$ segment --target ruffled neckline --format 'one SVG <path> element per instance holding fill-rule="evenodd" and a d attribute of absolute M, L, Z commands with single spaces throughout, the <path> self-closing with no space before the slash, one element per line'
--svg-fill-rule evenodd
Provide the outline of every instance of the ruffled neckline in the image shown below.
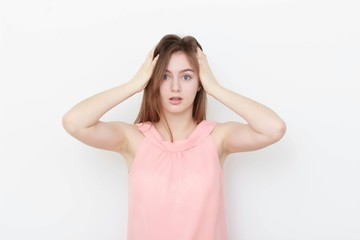
<path fill-rule="evenodd" d="M 147 132 L 151 134 L 147 134 L 150 139 L 152 142 L 166 151 L 181 151 L 192 148 L 202 141 L 207 137 L 208 137 L 216 123 L 210 121 L 204 120 L 198 124 L 189 135 L 186 139 L 179 140 L 172 142 L 164 140 L 163 139 L 156 127 L 150 122 L 145 123 L 150 126 Z"/>

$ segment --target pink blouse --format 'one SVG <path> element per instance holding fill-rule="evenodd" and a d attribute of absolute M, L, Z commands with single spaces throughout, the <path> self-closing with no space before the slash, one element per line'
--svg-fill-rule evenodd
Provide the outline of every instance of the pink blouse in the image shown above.
<path fill-rule="evenodd" d="M 224 196 L 224 184 L 223 172 L 219 161 L 217 147 L 211 135 L 210 135 L 216 123 L 208 121 L 202 121 L 190 135 L 187 139 L 173 142 L 164 141 L 154 126 L 149 122 L 137 125 L 145 137 L 141 143 L 128 176 L 129 189 L 128 228 L 128 240 L 227 240 L 227 235 Z"/>

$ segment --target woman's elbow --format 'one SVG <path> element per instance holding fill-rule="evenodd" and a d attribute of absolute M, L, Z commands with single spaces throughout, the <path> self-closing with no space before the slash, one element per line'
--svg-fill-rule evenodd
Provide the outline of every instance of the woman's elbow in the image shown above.
<path fill-rule="evenodd" d="M 286 123 L 282 120 L 280 120 L 273 128 L 272 136 L 271 137 L 275 143 L 276 142 L 279 141 L 284 135 L 286 131 Z"/>
<path fill-rule="evenodd" d="M 77 132 L 78 128 L 76 126 L 75 122 L 69 113 L 67 113 L 63 116 L 62 121 L 62 125 L 63 127 L 68 133 L 72 135 Z"/>

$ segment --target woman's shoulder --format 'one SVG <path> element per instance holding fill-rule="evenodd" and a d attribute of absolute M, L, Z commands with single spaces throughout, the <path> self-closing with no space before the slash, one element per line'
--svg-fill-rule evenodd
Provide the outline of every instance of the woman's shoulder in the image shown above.
<path fill-rule="evenodd" d="M 142 135 L 143 130 L 141 129 L 146 129 L 146 126 L 150 126 L 149 125 L 148 123 L 130 123 L 119 121 L 118 121 L 109 122 L 115 126 L 114 130 L 117 131 L 116 129 L 120 130 L 119 131 L 119 135 L 121 132 L 126 135 L 125 136 L 127 140 L 128 143 L 135 141 L 137 141 L 142 138 L 143 134 Z"/>
<path fill-rule="evenodd" d="M 219 123 L 215 121 L 211 120 L 205 120 L 207 119 L 203 120 L 198 124 L 198 127 L 205 128 L 212 128 L 217 127 L 215 126 L 219 124 Z"/>
<path fill-rule="evenodd" d="M 238 122 L 233 121 L 229 121 L 227 122 L 213 122 L 215 123 L 214 128 L 212 133 L 213 137 L 217 139 L 220 142 L 222 142 L 225 137 L 226 137 L 228 133 L 234 129 L 234 127 L 238 126 L 242 126 L 245 124 Z"/>
<path fill-rule="evenodd" d="M 144 132 L 150 130 L 153 124 L 149 121 L 145 122 L 135 123 L 135 125 L 134 125 L 136 128 L 137 129 L 143 133 Z"/>
<path fill-rule="evenodd" d="M 218 122 L 213 120 L 203 119 L 205 120 L 203 120 L 198 124 L 210 125 L 214 125 L 218 124 Z"/>
<path fill-rule="evenodd" d="M 215 131 L 222 135 L 226 133 L 227 131 L 231 130 L 232 127 L 242 125 L 244 124 L 239 122 L 233 121 L 228 121 L 226 122 L 214 122 L 216 123 L 214 127 L 214 131 Z"/>

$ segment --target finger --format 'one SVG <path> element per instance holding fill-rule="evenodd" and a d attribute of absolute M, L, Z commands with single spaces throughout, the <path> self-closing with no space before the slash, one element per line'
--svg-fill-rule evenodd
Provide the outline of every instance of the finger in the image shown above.
<path fill-rule="evenodd" d="M 152 47 L 150 51 L 149 51 L 147 56 L 149 57 L 147 58 L 153 59 L 154 52 L 156 48 L 156 45 Z"/>
<path fill-rule="evenodd" d="M 202 52 L 200 48 L 198 46 L 196 52 L 199 57 L 201 53 Z"/>
<path fill-rule="evenodd" d="M 152 64 L 155 65 L 157 62 L 159 58 L 159 54 L 152 60 Z"/>
<path fill-rule="evenodd" d="M 200 61 L 202 61 L 206 59 L 206 56 L 204 52 L 198 47 L 197 50 L 197 56 Z"/>

